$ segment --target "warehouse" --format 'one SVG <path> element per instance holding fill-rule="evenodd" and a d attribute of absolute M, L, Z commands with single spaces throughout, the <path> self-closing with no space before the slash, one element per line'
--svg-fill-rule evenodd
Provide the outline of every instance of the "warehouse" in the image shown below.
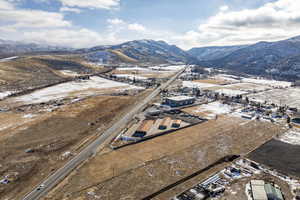
<path fill-rule="evenodd" d="M 184 96 L 178 96 L 174 97 L 169 97 L 165 99 L 165 103 L 170 106 L 172 107 L 176 107 L 192 104 L 195 102 L 195 98 L 194 97 Z"/>
<path fill-rule="evenodd" d="M 145 122 L 144 120 L 138 128 L 133 135 L 133 137 L 144 137 L 146 134 L 147 136 L 147 134 L 154 124 L 154 121 L 152 120 L 145 120 Z"/>
<path fill-rule="evenodd" d="M 269 200 L 284 200 L 283 196 L 280 189 L 273 186 L 274 185 L 269 184 L 265 184 L 265 189 L 267 196 Z"/>
<path fill-rule="evenodd" d="M 252 194 L 253 200 L 268 200 L 267 194 L 265 190 L 265 182 L 262 180 L 252 180 L 251 183 Z"/>

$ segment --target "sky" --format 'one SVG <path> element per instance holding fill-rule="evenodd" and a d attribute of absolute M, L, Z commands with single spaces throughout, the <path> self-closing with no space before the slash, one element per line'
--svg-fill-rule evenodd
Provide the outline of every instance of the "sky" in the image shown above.
<path fill-rule="evenodd" d="M 300 35 L 300 0 L 0 0 L 0 39 L 12 40 L 78 48 L 105 45 L 118 44 L 126 41 L 142 39 L 164 40 L 170 44 L 174 44 L 184 49 L 189 49 L 193 47 L 250 44 L 260 41 L 276 41 Z"/>

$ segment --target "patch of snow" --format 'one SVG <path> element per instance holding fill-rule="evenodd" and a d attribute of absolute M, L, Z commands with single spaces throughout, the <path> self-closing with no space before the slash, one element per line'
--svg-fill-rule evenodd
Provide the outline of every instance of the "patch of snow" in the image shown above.
<path fill-rule="evenodd" d="M 22 117 L 25 118 L 32 118 L 36 116 L 33 114 L 26 114 Z"/>
<path fill-rule="evenodd" d="M 115 70 L 124 71 L 149 71 L 149 69 L 148 68 L 136 67 L 120 67 Z"/>
<path fill-rule="evenodd" d="M 220 90 L 216 90 L 215 92 L 222 93 L 228 96 L 235 96 L 240 95 L 247 94 L 247 92 L 239 90 L 224 89 L 218 89 Z"/>
<path fill-rule="evenodd" d="M 114 74 L 116 77 L 121 78 L 125 78 L 131 80 L 147 80 L 148 78 L 140 76 L 128 74 Z"/>
<path fill-rule="evenodd" d="M 63 75 L 72 76 L 77 76 L 80 75 L 76 72 L 68 70 L 60 70 L 60 71 Z"/>
<path fill-rule="evenodd" d="M 24 102 L 29 104 L 34 103 L 38 103 L 47 102 L 51 100 L 55 100 L 60 99 L 67 97 L 70 93 L 82 91 L 90 89 L 107 89 L 114 88 L 127 89 L 125 90 L 132 89 L 136 89 L 140 90 L 145 88 L 135 86 L 128 84 L 114 81 L 102 78 L 96 76 L 92 76 L 89 80 L 81 81 L 79 82 L 75 81 L 64 83 L 38 90 L 29 94 L 18 97 L 17 96 L 14 100 L 17 102 Z M 84 94 L 87 95 L 91 95 L 89 94 Z"/>
<path fill-rule="evenodd" d="M 4 62 L 13 60 L 18 58 L 18 56 L 15 56 L 11 57 L 0 59 L 0 62 Z"/>
<path fill-rule="evenodd" d="M 4 92 L 0 92 L 0 100 L 3 99 L 8 96 L 16 92 L 10 91 L 6 91 Z"/>
<path fill-rule="evenodd" d="M 300 145 L 300 130 L 298 129 L 293 129 L 295 130 L 290 130 L 279 137 L 278 139 L 283 142 L 295 145 Z"/>
<path fill-rule="evenodd" d="M 207 111 L 211 113 L 208 115 L 211 119 L 215 117 L 216 115 L 227 114 L 232 112 L 233 108 L 231 106 L 224 104 L 223 104 L 219 102 L 211 102 L 213 103 L 206 104 L 199 107 L 195 112 L 205 112 Z"/>
<path fill-rule="evenodd" d="M 190 81 L 183 81 L 183 87 L 194 88 L 204 88 L 215 87 L 219 85 L 207 83 L 203 83 Z"/>

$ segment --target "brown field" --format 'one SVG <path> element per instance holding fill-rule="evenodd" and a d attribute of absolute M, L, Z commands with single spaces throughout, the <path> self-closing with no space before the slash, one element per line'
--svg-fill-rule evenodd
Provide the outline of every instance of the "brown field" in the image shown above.
<path fill-rule="evenodd" d="M 278 126 L 268 123 L 253 121 L 246 122 L 239 118 L 234 118 L 226 116 L 222 116 L 217 120 L 212 120 L 201 124 L 150 140 L 113 151 L 108 149 L 103 153 L 93 158 L 76 171 L 45 198 L 58 200 L 65 199 L 90 199 L 99 198 L 105 200 L 123 199 L 132 200 L 140 199 L 194 172 L 207 166 L 225 155 L 234 154 L 246 154 L 283 130 Z M 156 199 L 166 199 L 175 195 L 178 191 L 173 190 Z"/>
<path fill-rule="evenodd" d="M 19 125 L 4 129 L 0 131 L 0 144 L 1 148 L 0 155 L 0 161 L 1 165 L 0 172 L 0 177 L 13 174 L 16 178 L 9 185 L 0 185 L 0 199 L 20 199 L 20 197 L 30 190 L 54 170 L 62 166 L 71 157 L 63 157 L 62 154 L 68 151 L 74 154 L 89 142 L 94 137 L 100 134 L 118 119 L 140 99 L 149 92 L 147 91 L 137 96 L 99 96 L 93 97 L 68 105 L 61 107 L 57 111 L 42 113 L 37 113 L 36 117 L 28 119 L 23 118 L 24 112 L 13 111 L 9 113 L 0 113 L 0 117 L 1 123 L 7 123 L 18 122 Z M 25 153 L 25 149 L 33 149 L 34 153 Z"/>

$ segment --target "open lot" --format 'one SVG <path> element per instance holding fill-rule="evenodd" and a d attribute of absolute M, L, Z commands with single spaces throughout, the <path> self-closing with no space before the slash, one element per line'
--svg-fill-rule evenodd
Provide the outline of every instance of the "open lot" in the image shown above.
<path fill-rule="evenodd" d="M 135 102 L 140 100 L 147 92 L 134 96 L 100 96 L 92 97 L 63 106 L 52 112 L 45 112 L 33 114 L 15 111 L 0 113 L 0 118 L 4 121 L 13 125 L 9 127 L 2 127 L 0 134 L 0 147 L 1 145 L 0 160 L 1 165 L 0 172 L 0 179 L 7 177 L 11 177 L 11 182 L 6 185 L 0 185 L 0 199 L 18 199 L 51 173 L 60 167 L 69 159 L 87 144 L 95 137 L 103 132 L 106 128 L 110 126 L 122 115 L 128 111 Z"/>
<path fill-rule="evenodd" d="M 249 157 L 253 160 L 266 165 L 279 171 L 284 174 L 291 175 L 295 176 L 299 178 L 300 176 L 300 157 L 298 156 L 300 149 L 300 143 L 298 143 L 300 138 L 300 131 L 298 132 L 288 132 L 280 137 L 280 139 L 273 139 L 260 147 L 251 153 Z"/>
<path fill-rule="evenodd" d="M 226 116 L 221 116 L 216 120 L 212 120 L 195 126 L 177 131 L 171 134 L 159 137 L 134 145 L 122 148 L 118 150 L 112 151 L 108 149 L 101 154 L 93 158 L 76 171 L 67 179 L 48 195 L 47 199 L 91 199 L 95 198 L 106 199 L 140 199 L 152 193 L 157 191 L 161 188 L 182 178 L 198 170 L 207 166 L 220 158 L 230 154 L 245 154 L 263 143 L 271 137 L 281 132 L 281 128 L 270 123 L 251 121 L 246 121 L 240 118 Z"/>

